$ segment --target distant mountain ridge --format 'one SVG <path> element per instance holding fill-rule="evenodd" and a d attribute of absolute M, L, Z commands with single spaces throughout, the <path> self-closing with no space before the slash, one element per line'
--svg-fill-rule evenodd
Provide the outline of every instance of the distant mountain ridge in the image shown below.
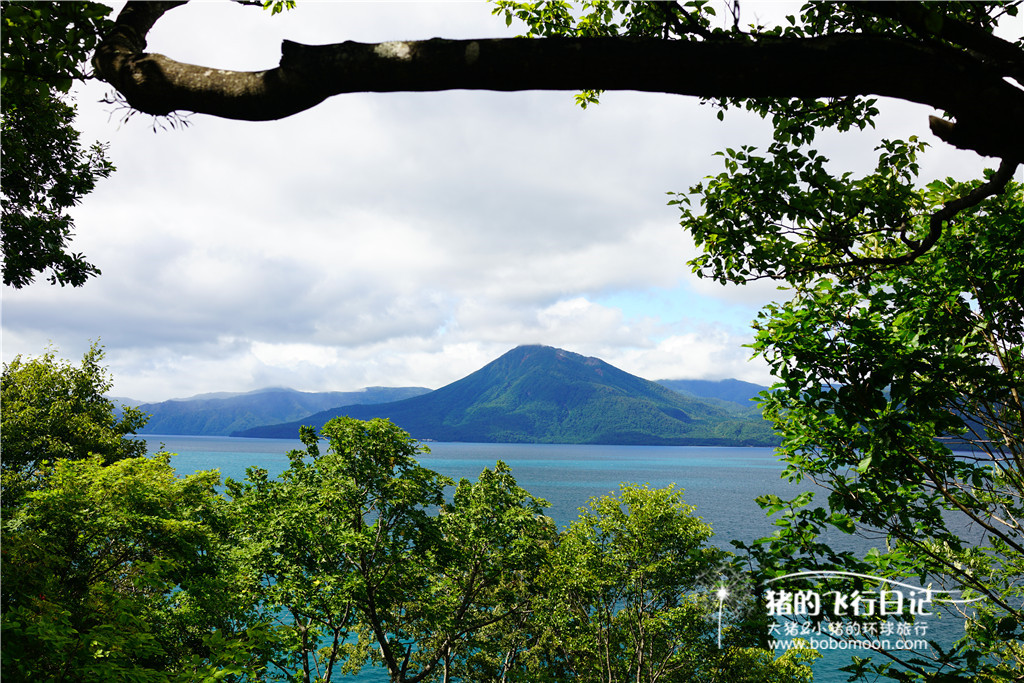
<path fill-rule="evenodd" d="M 185 399 L 176 399 L 155 403 L 143 403 L 136 407 L 151 415 L 149 422 L 139 433 L 148 434 L 227 436 L 237 431 L 268 424 L 301 419 L 310 414 L 343 404 L 376 403 L 391 402 L 427 393 L 429 389 L 418 387 L 369 387 L 360 391 L 344 392 L 304 392 L 283 388 L 269 388 L 243 393 L 231 393 L 223 392 L 201 395 Z M 134 401 L 121 401 L 134 405 Z"/>
<path fill-rule="evenodd" d="M 684 379 L 682 380 L 657 380 L 658 383 L 676 391 L 698 398 L 712 398 L 727 401 L 749 407 L 755 405 L 751 402 L 762 392 L 770 389 L 768 387 L 735 379 L 710 380 Z"/>
<path fill-rule="evenodd" d="M 601 360 L 546 346 L 519 346 L 464 378 L 432 392 L 390 403 L 340 406 L 284 423 L 236 431 L 233 436 L 283 438 L 296 438 L 300 424 L 321 427 L 330 419 L 344 414 L 360 420 L 386 416 L 417 439 L 444 441 L 679 445 L 775 445 L 780 441 L 756 410 L 688 396 L 663 385 L 627 373 Z"/>

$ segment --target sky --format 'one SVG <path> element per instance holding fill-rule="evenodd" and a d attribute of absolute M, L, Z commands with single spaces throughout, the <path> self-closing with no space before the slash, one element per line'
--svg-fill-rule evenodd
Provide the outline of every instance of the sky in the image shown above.
<path fill-rule="evenodd" d="M 685 263 L 697 253 L 666 193 L 681 192 L 722 169 L 717 149 L 770 143 L 770 126 L 746 112 L 730 111 L 720 123 L 713 108 L 679 96 L 613 91 L 585 111 L 574 105 L 572 92 L 487 93 L 466 91 L 341 95 L 283 121 L 251 123 L 192 114 L 178 127 L 102 102 L 111 88 L 95 81 L 76 89 L 82 140 L 106 142 L 117 171 L 73 210 L 77 231 L 72 246 L 103 271 L 82 288 L 51 287 L 43 278 L 23 290 L 3 289 L 2 360 L 42 354 L 48 346 L 74 361 L 97 339 L 104 347 L 114 395 L 145 401 L 282 385 L 305 391 L 349 391 L 368 386 L 441 386 L 457 380 L 520 344 L 545 344 L 596 357 L 647 379 L 737 379 L 771 384 L 765 362 L 750 358 L 751 322 L 763 305 L 786 295 L 770 283 L 725 287 L 695 277 Z M 228 69 L 257 70 L 276 66 L 282 38 L 310 44 L 409 39 L 506 37 L 518 33 L 482 3 L 309 2 L 279 16 L 227 2 L 193 2 L 162 17 L 149 36 L 149 49 L 181 61 Z M 922 177 L 976 177 L 985 160 L 943 145 L 927 131 L 928 107 L 883 100 L 877 130 L 821 136 L 819 147 L 838 169 L 866 173 L 873 165 L 872 149 L 882 139 L 917 135 L 934 146 L 922 161 Z M 744 22 L 779 16 L 779 4 L 744 3 Z"/>

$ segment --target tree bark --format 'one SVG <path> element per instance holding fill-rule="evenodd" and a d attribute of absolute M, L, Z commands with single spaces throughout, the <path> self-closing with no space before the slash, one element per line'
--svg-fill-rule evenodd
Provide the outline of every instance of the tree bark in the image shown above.
<path fill-rule="evenodd" d="M 134 109 L 158 116 L 181 110 L 241 120 L 273 120 L 293 115 L 338 94 L 361 92 L 435 91 L 454 89 L 505 91 L 540 90 L 630 90 L 715 98 L 820 98 L 875 95 L 925 104 L 956 117 L 932 126 L 932 132 L 949 144 L 987 156 L 1024 160 L 1024 91 L 1004 80 L 1002 72 L 966 51 L 913 39 L 863 34 L 836 35 L 804 39 L 736 39 L 699 41 L 619 38 L 573 38 L 399 41 L 373 44 L 351 42 L 313 47 L 284 40 L 279 67 L 259 72 L 227 71 L 177 62 L 163 55 L 145 53 L 145 34 L 161 15 L 183 2 L 129 2 L 117 19 L 115 30 L 102 41 L 93 60 L 97 76 L 114 86 Z"/>

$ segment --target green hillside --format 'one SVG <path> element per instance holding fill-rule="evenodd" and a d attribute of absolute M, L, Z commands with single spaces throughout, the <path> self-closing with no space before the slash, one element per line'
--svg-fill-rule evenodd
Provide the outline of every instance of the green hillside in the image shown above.
<path fill-rule="evenodd" d="M 466 377 L 431 393 L 392 403 L 332 408 L 297 421 L 236 432 L 236 436 L 295 438 L 300 425 L 320 426 L 339 414 L 361 419 L 387 417 L 418 439 L 439 441 L 683 445 L 773 445 L 778 442 L 768 425 L 759 416 L 741 408 L 687 396 L 659 384 L 631 375 L 598 359 L 544 346 L 520 346 Z"/>

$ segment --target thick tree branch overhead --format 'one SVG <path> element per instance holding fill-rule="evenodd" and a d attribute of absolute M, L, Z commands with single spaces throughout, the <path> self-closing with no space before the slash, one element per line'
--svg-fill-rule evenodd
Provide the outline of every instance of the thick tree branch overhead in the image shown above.
<path fill-rule="evenodd" d="M 1024 160 L 1024 90 L 1006 77 L 1023 69 L 1024 53 L 1011 43 L 1001 41 L 995 62 L 973 49 L 958 50 L 947 44 L 894 35 L 854 33 L 805 38 L 735 36 L 722 40 L 689 40 L 623 37 L 398 41 L 375 44 L 348 42 L 313 47 L 284 40 L 279 66 L 265 71 L 239 72 L 181 63 L 162 55 L 146 53 L 146 33 L 164 13 L 184 2 L 128 2 L 111 32 L 98 47 L 93 61 L 98 76 L 115 87 L 134 109 L 157 116 L 183 110 L 242 120 L 273 120 L 299 113 L 334 95 L 358 92 L 435 91 L 454 89 L 506 91 L 537 90 L 634 90 L 713 98 L 738 97 L 824 98 L 869 95 L 895 98 L 932 106 L 955 120 L 936 119 L 931 131 L 949 144 L 987 156 Z M 970 33 L 974 48 L 982 41 Z"/>

